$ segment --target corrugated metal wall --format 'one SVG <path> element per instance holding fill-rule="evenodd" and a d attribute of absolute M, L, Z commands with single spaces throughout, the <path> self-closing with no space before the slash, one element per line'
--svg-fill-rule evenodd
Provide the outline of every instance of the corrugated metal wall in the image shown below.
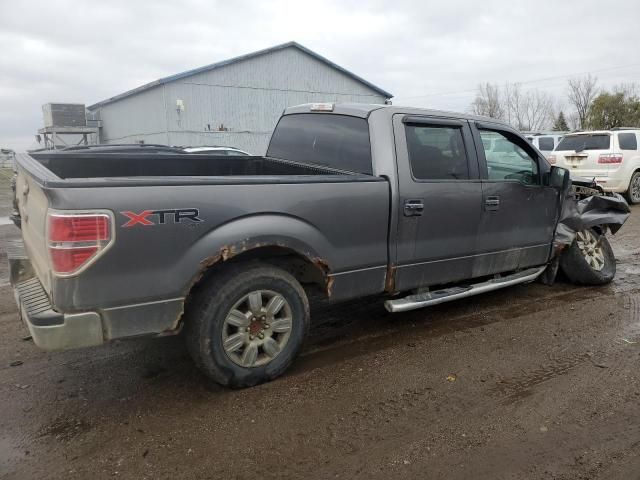
<path fill-rule="evenodd" d="M 147 143 L 166 143 L 174 145 L 225 145 L 237 147 L 255 154 L 264 154 L 273 129 L 282 111 L 288 106 L 311 102 L 341 102 L 384 103 L 385 98 L 370 88 L 294 47 L 290 47 L 175 81 L 100 107 L 103 126 L 102 141 L 111 143 L 128 142 L 143 140 Z M 177 100 L 182 100 L 184 111 L 178 111 Z M 218 131 L 221 127 L 228 131 Z"/>
<path fill-rule="evenodd" d="M 102 120 L 101 143 L 133 143 L 143 140 L 147 143 L 157 143 L 164 144 L 168 143 L 167 134 L 167 120 L 163 98 L 163 86 L 159 86 L 101 107 L 99 111 L 100 119 Z"/>

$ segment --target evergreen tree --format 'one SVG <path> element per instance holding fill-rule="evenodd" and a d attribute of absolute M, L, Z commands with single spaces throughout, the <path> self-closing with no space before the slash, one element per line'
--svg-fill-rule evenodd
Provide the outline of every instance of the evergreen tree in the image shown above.
<path fill-rule="evenodd" d="M 560 111 L 553 125 L 552 130 L 555 131 L 569 131 L 569 127 L 565 118 L 563 111 Z"/>

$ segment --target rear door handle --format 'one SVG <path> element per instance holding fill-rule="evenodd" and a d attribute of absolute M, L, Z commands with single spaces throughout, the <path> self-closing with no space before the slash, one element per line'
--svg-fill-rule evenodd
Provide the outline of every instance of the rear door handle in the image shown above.
<path fill-rule="evenodd" d="M 424 203 L 422 199 L 407 199 L 404 203 L 404 216 L 418 216 L 422 215 L 424 208 Z"/>
<path fill-rule="evenodd" d="M 499 210 L 500 201 L 500 197 L 498 196 L 487 196 L 485 200 L 485 211 L 495 211 Z"/>

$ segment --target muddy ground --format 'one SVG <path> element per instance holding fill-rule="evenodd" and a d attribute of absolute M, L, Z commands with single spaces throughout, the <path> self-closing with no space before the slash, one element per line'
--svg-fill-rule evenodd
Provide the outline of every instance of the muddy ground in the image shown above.
<path fill-rule="evenodd" d="M 0 477 L 10 479 L 98 479 L 115 477 L 141 479 L 293 478 L 548 479 L 639 479 L 640 470 L 640 208 L 635 208 L 631 219 L 612 241 L 619 259 L 617 280 L 609 287 L 589 288 L 560 283 L 552 287 L 530 284 L 424 310 L 401 314 L 386 314 L 379 300 L 366 300 L 315 309 L 313 334 L 302 356 L 285 376 L 267 385 L 233 392 L 212 385 L 194 368 L 179 337 L 118 342 L 99 348 L 45 354 L 32 345 L 19 321 L 5 276 L 0 281 Z M 2 226 L 0 240 L 15 233 Z"/>

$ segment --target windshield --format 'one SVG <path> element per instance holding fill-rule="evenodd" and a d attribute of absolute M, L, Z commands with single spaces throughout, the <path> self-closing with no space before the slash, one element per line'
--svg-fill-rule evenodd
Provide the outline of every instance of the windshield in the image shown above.
<path fill-rule="evenodd" d="M 606 134 L 590 134 L 588 135 L 570 135 L 563 138 L 556 148 L 556 151 L 563 151 L 572 150 L 576 151 L 589 150 L 605 150 L 610 148 L 610 135 Z"/>

